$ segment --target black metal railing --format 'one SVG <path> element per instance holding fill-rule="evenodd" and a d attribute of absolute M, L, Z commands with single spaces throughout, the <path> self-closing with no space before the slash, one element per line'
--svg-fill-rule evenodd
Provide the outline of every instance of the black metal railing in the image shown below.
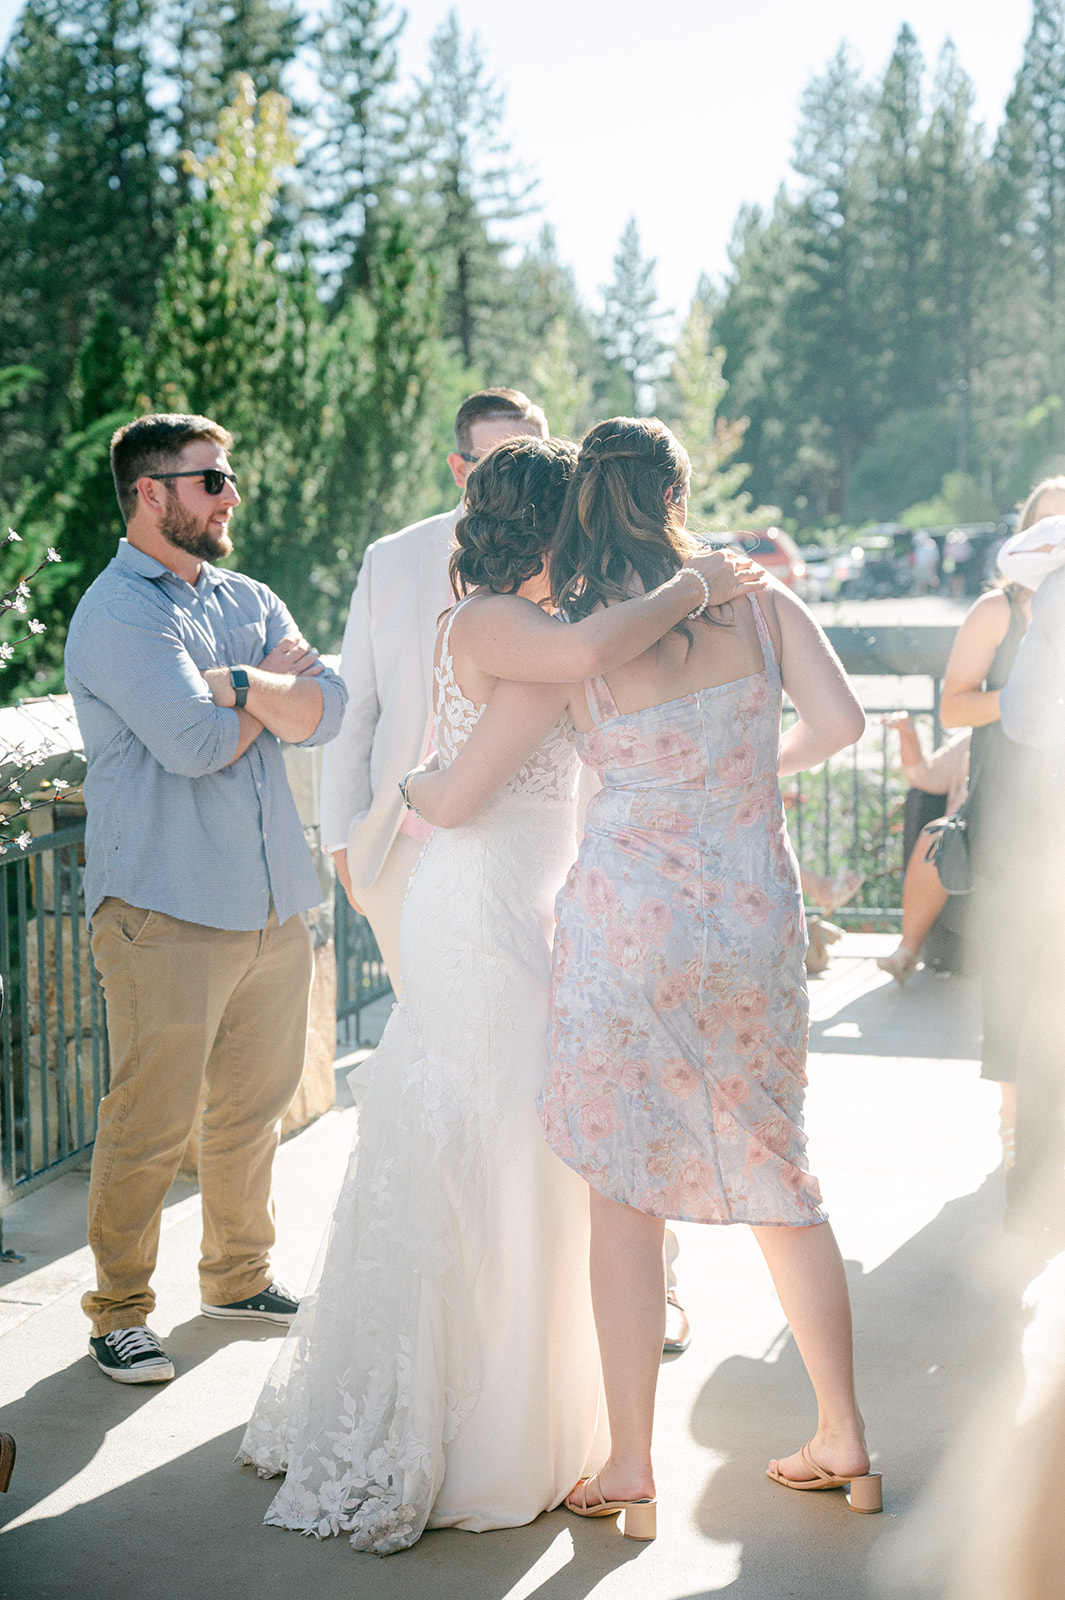
<path fill-rule="evenodd" d="M 0 962 L 6 1002 L 0 1024 L 0 1205 L 56 1175 L 91 1146 L 96 1133 L 96 1107 L 107 1086 L 108 1061 L 102 990 L 93 966 L 83 915 L 82 882 L 83 822 L 30 841 L 24 850 L 9 846 L 0 857 L 4 915 L 0 917 Z"/>
<path fill-rule="evenodd" d="M 0 919 L 0 968 L 6 1001 L 0 1021 L 0 1215 L 7 1203 L 62 1172 L 90 1150 L 96 1134 L 96 1109 L 108 1086 L 109 1064 L 103 992 L 92 961 L 82 893 L 84 821 L 31 840 L 23 850 L 11 845 L 0 853 L 0 881 L 4 914 Z M 342 892 L 337 895 L 336 920 L 338 1042 L 361 1043 L 360 1019 L 363 1008 L 390 992 L 390 984 L 368 924 L 351 909 Z"/>
<path fill-rule="evenodd" d="M 336 892 L 334 929 L 337 983 L 337 1019 L 338 1041 L 350 1049 L 362 1043 L 362 1014 L 366 1007 L 391 993 L 391 985 L 369 923 L 354 911 L 338 883 Z"/>
<path fill-rule="evenodd" d="M 927 752 L 942 742 L 939 708 L 942 677 L 956 631 L 953 626 L 828 627 L 825 631 L 849 674 L 856 678 L 901 680 L 908 692 L 894 697 L 863 695 L 869 725 L 861 741 L 811 773 L 803 773 L 783 783 L 792 841 L 802 867 L 830 877 L 845 866 L 865 875 L 863 889 L 832 919 L 847 925 L 896 926 L 901 919 L 902 884 L 905 868 L 903 849 L 906 784 L 899 770 L 897 735 L 879 724 L 878 718 L 889 711 L 907 710 L 913 716 Z"/>

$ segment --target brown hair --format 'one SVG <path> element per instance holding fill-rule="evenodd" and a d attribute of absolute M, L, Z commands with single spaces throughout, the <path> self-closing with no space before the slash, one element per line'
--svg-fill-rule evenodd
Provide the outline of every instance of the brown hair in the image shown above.
<path fill-rule="evenodd" d="M 1039 519 L 1036 513 L 1039 501 L 1046 491 L 1060 491 L 1065 493 L 1065 476 L 1050 476 L 1036 484 L 1020 507 L 1017 531 L 1024 531 Z"/>
<path fill-rule="evenodd" d="M 464 513 L 456 525 L 457 548 L 450 559 L 449 573 L 454 591 L 461 596 L 481 585 L 499 593 L 513 593 L 539 571 L 549 550 L 577 458 L 577 447 L 568 441 L 520 436 L 497 445 L 473 470 L 466 482 Z"/>
<path fill-rule="evenodd" d="M 508 388 L 494 388 L 476 392 L 465 399 L 457 411 L 454 427 L 456 448 L 458 452 L 470 452 L 472 444 L 470 427 L 476 421 L 499 418 L 515 418 L 534 425 L 539 431 L 541 438 L 548 438 L 549 430 L 545 413 L 522 392 Z"/>
<path fill-rule="evenodd" d="M 228 450 L 233 444 L 232 435 L 220 425 L 205 417 L 193 414 L 148 414 L 118 428 L 112 436 L 110 443 L 111 469 L 123 521 L 129 522 L 136 508 L 137 500 L 135 486 L 140 477 L 162 473 L 175 467 L 185 445 L 198 440 L 206 440 Z"/>
<path fill-rule="evenodd" d="M 686 451 L 667 427 L 656 418 L 615 418 L 597 425 L 585 437 L 559 524 L 551 556 L 552 591 L 556 606 L 575 619 L 587 615 L 599 605 L 630 598 L 632 575 L 636 574 L 647 592 L 669 579 L 700 544 L 684 530 L 683 513 L 691 469 Z"/>

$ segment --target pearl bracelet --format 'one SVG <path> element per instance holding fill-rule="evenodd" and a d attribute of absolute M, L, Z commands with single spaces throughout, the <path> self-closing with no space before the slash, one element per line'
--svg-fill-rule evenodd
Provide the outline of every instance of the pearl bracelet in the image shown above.
<path fill-rule="evenodd" d="M 405 807 L 421 820 L 426 820 L 411 800 L 408 793 L 408 785 L 413 776 L 417 775 L 423 770 L 420 766 L 409 771 L 399 783 L 399 787 Z"/>
<path fill-rule="evenodd" d="M 702 615 L 711 604 L 711 593 L 709 585 L 703 574 L 693 567 L 683 565 L 678 571 L 689 573 L 697 577 L 703 587 L 704 595 L 702 603 L 686 614 L 689 619 L 695 619 Z"/>

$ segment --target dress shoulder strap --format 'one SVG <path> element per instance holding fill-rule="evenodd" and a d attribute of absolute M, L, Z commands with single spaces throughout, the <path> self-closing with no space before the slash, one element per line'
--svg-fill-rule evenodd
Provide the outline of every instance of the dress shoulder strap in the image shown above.
<path fill-rule="evenodd" d="M 585 694 L 590 714 L 596 724 L 612 719 L 620 715 L 616 702 L 603 676 L 585 680 Z"/>
<path fill-rule="evenodd" d="M 472 596 L 466 596 L 452 607 L 445 624 L 441 645 L 441 659 L 450 654 L 450 636 L 455 617 Z"/>
<path fill-rule="evenodd" d="M 757 633 L 762 647 L 764 663 L 767 669 L 773 671 L 779 670 L 779 666 L 766 619 L 756 595 L 752 593 L 749 597 L 753 610 Z"/>
<path fill-rule="evenodd" d="M 461 691 L 455 677 L 450 648 L 450 636 L 454 620 L 457 614 L 472 596 L 466 596 L 453 606 L 445 623 L 440 648 L 440 660 L 434 674 L 436 682 L 435 708 L 437 715 L 441 714 L 448 689 L 461 696 Z"/>

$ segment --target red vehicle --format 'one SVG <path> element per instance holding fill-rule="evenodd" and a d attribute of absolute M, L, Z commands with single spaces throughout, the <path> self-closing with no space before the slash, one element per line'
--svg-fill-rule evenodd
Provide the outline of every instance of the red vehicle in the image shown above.
<path fill-rule="evenodd" d="M 729 537 L 716 536 L 709 542 L 715 546 L 737 549 L 762 566 L 788 588 L 796 588 L 806 576 L 806 568 L 796 544 L 788 534 L 778 527 Z"/>

